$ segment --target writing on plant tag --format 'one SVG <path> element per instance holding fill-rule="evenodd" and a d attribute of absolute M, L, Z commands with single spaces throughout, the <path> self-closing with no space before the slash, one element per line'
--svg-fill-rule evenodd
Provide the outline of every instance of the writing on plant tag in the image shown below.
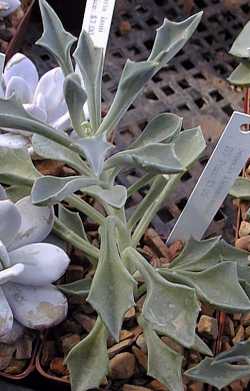
<path fill-rule="evenodd" d="M 115 0 L 87 0 L 84 17 L 83 26 L 84 30 L 89 33 L 93 41 L 95 47 L 103 48 L 105 53 L 107 46 L 109 35 L 112 19 L 115 4 Z"/>
<path fill-rule="evenodd" d="M 173 241 L 178 240 L 186 241 L 192 237 L 198 240 L 202 239 L 203 236 L 227 195 L 250 155 L 250 115 L 238 112 L 234 112 L 231 117 L 199 179 L 185 207 L 175 225 L 166 243 L 170 245 Z"/>

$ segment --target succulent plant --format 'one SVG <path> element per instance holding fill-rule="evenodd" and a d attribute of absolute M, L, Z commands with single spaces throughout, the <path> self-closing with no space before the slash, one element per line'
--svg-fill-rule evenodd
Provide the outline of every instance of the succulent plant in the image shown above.
<path fill-rule="evenodd" d="M 182 131 L 182 117 L 169 113 L 163 113 L 154 117 L 137 139 L 118 152 L 110 141 L 110 136 L 129 107 L 142 90 L 145 83 L 171 60 L 193 34 L 201 18 L 201 12 L 177 24 L 165 19 L 163 25 L 158 29 L 152 51 L 147 60 L 139 62 L 127 61 L 111 106 L 106 116 L 101 119 L 101 84 L 104 59 L 102 49 L 95 47 L 89 35 L 83 30 L 73 55 L 78 67 L 74 68 L 70 50 L 76 39 L 65 30 L 57 16 L 45 0 L 39 0 L 45 29 L 39 43 L 48 49 L 57 60 L 64 74 L 64 94 L 71 121 L 74 137 L 62 132 L 45 122 L 31 115 L 14 95 L 6 99 L 0 99 L 0 127 L 27 130 L 32 133 L 32 146 L 37 154 L 47 159 L 56 159 L 73 168 L 77 175 L 68 177 L 42 176 L 34 167 L 26 148 L 12 149 L 0 146 L 0 182 L 9 185 L 7 192 L 12 199 L 19 199 L 21 194 L 31 194 L 32 203 L 41 207 L 59 205 L 59 213 L 53 228 L 58 235 L 83 251 L 93 265 L 94 279 L 83 279 L 61 288 L 64 292 L 85 296 L 99 316 L 89 335 L 73 348 L 66 359 L 70 372 L 73 391 L 82 391 L 97 387 L 108 372 L 108 359 L 107 340 L 108 334 L 118 341 L 124 315 L 135 303 L 135 299 L 144 291 L 146 297 L 142 310 L 137 319 L 143 330 L 148 349 L 148 373 L 166 385 L 170 391 L 183 391 L 181 375 L 183 356 L 173 350 L 160 339 L 163 334 L 189 349 L 194 349 L 205 355 L 212 355 L 210 349 L 196 334 L 196 324 L 201 302 L 209 303 L 215 308 L 231 312 L 250 311 L 250 301 L 242 286 L 249 279 L 248 253 L 234 249 L 220 238 L 198 241 L 191 239 L 180 254 L 168 267 L 156 269 L 141 255 L 138 246 L 147 228 L 164 201 L 175 188 L 182 176 L 200 156 L 206 146 L 200 127 Z M 65 208 L 63 200 L 99 225 L 100 249 L 89 243 L 80 215 Z M 118 183 L 117 178 L 120 172 L 128 168 L 141 168 L 145 174 L 128 189 Z M 146 185 L 150 186 L 147 194 L 129 217 L 126 213 L 126 201 L 139 189 Z M 105 212 L 104 216 L 75 192 L 89 195 L 100 202 Z M 87 100 L 89 119 L 85 116 L 83 108 Z M 137 273 L 143 281 L 138 289 Z"/>
<path fill-rule="evenodd" d="M 21 53 L 16 53 L 9 61 L 6 65 L 2 77 L 2 86 L 1 97 L 9 98 L 14 94 L 16 98 L 23 106 L 26 111 L 36 118 L 52 126 L 58 130 L 67 130 L 70 126 L 70 120 L 68 111 L 63 92 L 64 76 L 60 66 L 53 69 L 42 76 L 40 80 L 36 67 L 31 60 Z M 0 146 L 5 146 L 13 148 L 19 148 L 30 143 L 30 138 L 32 133 L 18 129 L 7 129 L 5 133 L 0 135 Z"/>
<path fill-rule="evenodd" d="M 19 0 L 1 0 L 0 3 L 0 17 L 5 17 L 9 15 L 15 11 L 16 9 L 20 7 L 21 3 Z"/>
<path fill-rule="evenodd" d="M 13 341 L 13 335 L 20 336 L 21 325 L 33 329 L 41 330 L 57 324 L 63 320 L 67 313 L 67 301 L 65 296 L 51 284 L 63 275 L 69 263 L 69 258 L 61 248 L 49 243 L 41 243 L 49 234 L 52 228 L 54 219 L 53 209 L 49 207 L 40 208 L 32 205 L 30 197 L 23 198 L 15 204 L 8 200 L 4 190 L 0 187 L 0 313 L 0 342 Z"/>

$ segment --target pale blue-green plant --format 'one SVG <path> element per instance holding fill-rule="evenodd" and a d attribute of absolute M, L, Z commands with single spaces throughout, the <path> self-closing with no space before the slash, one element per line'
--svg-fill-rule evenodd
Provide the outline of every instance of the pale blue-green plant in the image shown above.
<path fill-rule="evenodd" d="M 125 312 L 134 304 L 141 292 L 145 292 L 145 302 L 137 320 L 143 330 L 148 349 L 148 373 L 166 385 L 170 391 L 182 391 L 183 387 L 181 374 L 183 357 L 163 342 L 161 336 L 166 335 L 186 348 L 196 350 L 207 356 L 213 355 L 208 347 L 195 332 L 201 301 L 229 312 L 250 311 L 250 301 L 242 286 L 247 277 L 248 265 L 248 254 L 235 249 L 220 238 L 215 238 L 203 241 L 189 240 L 181 253 L 168 267 L 156 269 L 141 255 L 137 248 L 147 228 L 165 200 L 177 185 L 182 176 L 201 155 L 206 145 L 200 127 L 181 131 L 182 118 L 167 112 L 154 117 L 135 141 L 117 153 L 110 141 L 110 136 L 127 110 L 149 79 L 170 61 L 185 44 L 194 32 L 201 18 L 201 12 L 179 23 L 171 22 L 167 18 L 157 32 L 152 51 L 147 60 L 139 62 L 127 61 L 111 106 L 106 116 L 101 119 L 101 85 L 103 65 L 103 50 L 94 47 L 89 35 L 83 29 L 73 55 L 79 71 L 75 71 L 71 55 L 71 48 L 76 39 L 65 31 L 59 19 L 45 0 L 40 0 L 44 29 L 44 33 L 38 43 L 48 49 L 55 57 L 64 74 L 64 92 L 72 126 L 71 134 L 60 131 L 31 115 L 14 95 L 6 99 L 0 99 L 0 127 L 19 129 L 31 132 L 33 149 L 42 158 L 60 160 L 75 170 L 78 175 L 67 177 L 42 176 L 34 167 L 28 151 L 24 149 L 1 148 L 0 181 L 6 185 L 9 197 L 16 200 L 24 194 L 31 194 L 33 203 L 39 206 L 59 204 L 59 214 L 53 229 L 59 236 L 85 252 L 95 271 L 93 278 L 80 280 L 68 285 L 61 286 L 63 293 L 83 295 L 97 312 L 98 317 L 94 327 L 86 338 L 73 348 L 66 359 L 70 371 L 72 391 L 82 391 L 97 387 L 108 372 L 108 362 L 107 339 L 110 334 L 118 342 Z M 99 224 L 100 249 L 89 243 L 80 215 L 65 208 L 66 203 Z M 122 169 L 139 167 L 145 174 L 128 189 L 118 184 L 116 178 Z M 129 217 L 126 213 L 126 202 L 134 193 L 145 185 L 150 186 L 147 194 Z M 75 193 L 78 191 L 95 199 L 104 207 L 104 215 Z M 87 101 L 89 117 L 84 114 L 83 106 Z"/>

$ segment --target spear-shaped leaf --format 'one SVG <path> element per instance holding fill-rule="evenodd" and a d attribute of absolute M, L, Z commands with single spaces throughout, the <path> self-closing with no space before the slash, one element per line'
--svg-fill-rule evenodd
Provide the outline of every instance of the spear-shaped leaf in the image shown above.
<path fill-rule="evenodd" d="M 93 131 L 96 131 L 99 126 L 101 122 L 101 86 L 103 67 L 103 49 L 94 47 L 93 41 L 88 33 L 83 29 L 81 33 L 76 51 L 74 53 L 74 57 L 79 68 L 82 77 L 84 82 L 84 87 L 86 88 L 88 99 L 88 107 Z"/>
<path fill-rule="evenodd" d="M 67 196 L 71 195 L 75 192 L 82 188 L 86 188 L 90 186 L 95 185 L 98 181 L 94 178 L 85 177 L 81 176 L 75 177 L 65 177 L 65 178 L 50 176 L 50 175 L 39 178 L 34 184 L 32 190 L 32 202 L 36 205 L 45 205 L 57 203 L 64 200 Z"/>
<path fill-rule="evenodd" d="M 250 82 L 250 65 L 249 61 L 247 62 L 246 62 L 239 64 L 236 68 L 231 74 L 228 79 L 228 81 L 232 84 L 242 86 L 249 86 Z"/>
<path fill-rule="evenodd" d="M 115 168 L 120 167 L 132 168 L 139 167 L 143 169 L 148 172 L 157 174 L 160 173 L 167 174 L 171 174 L 178 173 L 184 171 L 184 169 L 177 157 L 175 152 L 174 145 L 170 144 L 165 144 L 153 143 L 138 148 L 126 150 L 118 153 L 114 155 L 106 161 L 105 165 L 105 169 Z"/>
<path fill-rule="evenodd" d="M 141 317 L 139 321 L 140 325 L 143 327 L 143 331 L 145 339 L 147 345 L 148 355 L 148 375 L 159 380 L 162 383 L 171 391 L 183 391 L 182 374 L 182 366 L 183 356 L 173 350 L 165 344 L 151 327 L 149 322 L 148 322 Z"/>
<path fill-rule="evenodd" d="M 63 162 L 73 168 L 80 173 L 84 172 L 86 168 L 86 164 L 83 161 L 78 154 L 63 146 L 45 137 L 41 136 L 35 133 L 32 138 L 32 144 L 35 152 L 40 156 L 47 159 L 57 160 Z"/>
<path fill-rule="evenodd" d="M 173 138 L 178 134 L 181 129 L 182 123 L 182 118 L 175 114 L 169 113 L 164 113 L 154 117 L 152 121 L 146 126 L 142 133 L 129 147 L 132 148 L 136 148 L 140 147 L 145 146 L 152 143 L 159 143 L 163 141 L 166 142 L 171 142 Z"/>
<path fill-rule="evenodd" d="M 250 26 L 250 22 L 248 22 L 238 36 L 234 42 L 231 48 L 229 53 L 234 56 L 242 58 L 250 58 L 249 43 Z"/>
<path fill-rule="evenodd" d="M 81 279 L 71 283 L 67 284 L 58 285 L 57 287 L 64 293 L 70 295 L 78 295 L 83 297 L 87 297 L 89 293 L 91 284 L 92 283 L 92 279 L 84 278 L 86 279 Z"/>
<path fill-rule="evenodd" d="M 93 329 L 87 337 L 72 349 L 66 359 L 66 362 L 70 372 L 71 384 L 72 391 L 84 391 L 95 388 L 98 388 L 102 380 L 108 371 L 108 363 L 109 361 L 107 349 L 107 340 L 108 334 L 104 323 L 98 318 Z"/>
<path fill-rule="evenodd" d="M 238 280 L 237 263 L 235 262 L 222 262 L 217 265 L 209 267 L 205 270 L 200 272 L 192 272 L 184 270 L 179 270 L 174 272 L 176 279 L 180 278 L 180 282 L 185 283 L 195 289 L 197 294 L 200 299 L 220 309 L 226 310 L 228 312 L 239 312 L 250 311 L 250 302 Z M 168 278 L 169 274 L 162 269 L 160 273 Z M 223 284 L 220 282 L 223 281 Z"/>
<path fill-rule="evenodd" d="M 64 30 L 63 26 L 60 20 L 54 11 L 48 3 L 44 0 L 39 0 L 40 9 L 41 11 L 44 31 L 41 38 L 37 42 L 37 44 L 44 47 L 52 53 L 63 70 L 66 75 L 73 72 L 73 68 L 71 59 L 70 54 L 70 50 L 73 44 L 77 40 L 74 36 Z"/>
<path fill-rule="evenodd" d="M 242 378 L 250 376 L 250 365 L 233 365 L 226 363 L 216 363 L 215 359 L 210 358 L 206 358 L 196 366 L 192 368 L 185 372 L 185 376 L 193 380 L 198 382 L 207 383 L 219 389 L 220 390 L 230 384 L 234 381 Z"/>
<path fill-rule="evenodd" d="M 136 263 L 137 267 L 142 274 L 146 284 L 147 289 L 147 293 L 142 312 L 144 317 L 151 325 L 153 329 L 172 338 L 184 346 L 189 347 L 193 346 L 195 339 L 195 331 L 196 323 L 200 307 L 194 290 L 188 287 L 182 285 L 178 285 L 165 280 L 137 251 L 131 248 L 127 248 L 123 254 L 125 260 Z"/>
<path fill-rule="evenodd" d="M 242 341 L 233 346 L 230 350 L 221 353 L 217 355 L 214 359 L 216 363 L 230 363 L 240 361 L 244 361 L 248 364 L 250 364 L 250 341 Z"/>
<path fill-rule="evenodd" d="M 118 250 L 116 240 L 116 233 L 115 220 L 108 216 L 105 223 L 101 228 L 101 253 L 97 268 L 87 301 L 92 305 L 101 317 L 111 335 L 118 341 L 124 314 L 130 308 L 134 305 L 133 289 L 136 283 L 125 267 L 121 260 Z"/>
<path fill-rule="evenodd" d="M 250 180 L 246 178 L 242 178 L 241 177 L 237 178 L 234 184 L 229 193 L 231 196 L 244 200 L 250 200 Z"/>
<path fill-rule="evenodd" d="M 104 119 L 97 133 L 109 133 L 117 124 L 123 115 L 138 95 L 147 81 L 157 72 L 170 61 L 175 54 L 182 48 L 193 33 L 197 27 L 203 14 L 200 12 L 179 23 L 172 22 L 166 19 L 160 28 L 157 33 L 152 52 L 147 61 L 135 62 L 128 60 L 124 68 L 113 103 L 107 115 Z"/>
<path fill-rule="evenodd" d="M 64 92 L 65 98 L 68 108 L 72 124 L 74 130 L 81 136 L 81 125 L 84 120 L 84 114 L 83 107 L 87 99 L 87 95 L 81 85 L 81 80 L 79 76 L 75 73 L 71 73 L 65 78 L 64 85 Z"/>
<path fill-rule="evenodd" d="M 40 175 L 33 165 L 32 161 L 27 150 L 25 149 L 13 149 L 5 147 L 0 147 L 0 158 L 1 162 L 0 167 L 0 182 L 5 184 L 12 185 L 32 185 L 35 179 L 39 177 Z"/>

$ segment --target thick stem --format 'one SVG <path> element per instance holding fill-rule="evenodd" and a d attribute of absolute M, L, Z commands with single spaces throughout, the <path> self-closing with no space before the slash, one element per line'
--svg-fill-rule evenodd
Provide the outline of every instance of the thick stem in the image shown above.
<path fill-rule="evenodd" d="M 82 251 L 91 257 L 91 259 L 93 266 L 96 266 L 98 258 L 99 258 L 99 249 L 94 246 L 87 241 L 76 234 L 71 230 L 69 229 L 62 223 L 56 217 L 55 222 L 53 228 L 54 233 L 60 238 L 64 240 L 65 240 L 76 248 Z M 93 257 L 96 261 L 96 263 L 93 259 L 92 261 Z"/>
<path fill-rule="evenodd" d="M 93 220 L 95 222 L 100 225 L 102 225 L 105 221 L 105 217 L 99 212 L 85 201 L 80 198 L 80 197 L 74 195 L 69 197 L 68 196 L 65 200 L 71 207 L 75 208 L 79 211 L 83 213 Z"/>

